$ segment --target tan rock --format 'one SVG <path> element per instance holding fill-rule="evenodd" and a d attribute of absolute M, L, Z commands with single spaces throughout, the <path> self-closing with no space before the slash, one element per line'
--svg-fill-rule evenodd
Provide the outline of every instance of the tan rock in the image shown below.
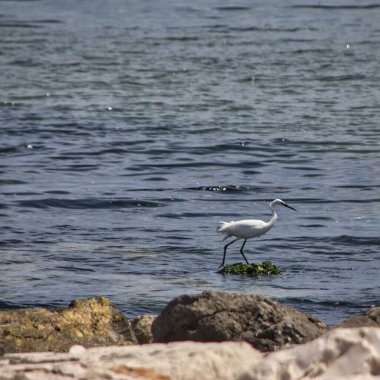
<path fill-rule="evenodd" d="M 158 317 L 155 315 L 146 315 L 142 316 L 139 316 L 135 318 L 130 320 L 131 324 L 137 340 L 139 344 L 144 344 L 151 343 L 153 342 L 152 325 L 153 321 Z"/>
<path fill-rule="evenodd" d="M 192 380 L 224 380 L 237 379 L 240 374 L 261 359 L 262 354 L 252 348 L 249 344 L 242 342 L 209 343 L 180 342 L 168 344 L 153 344 L 137 346 L 113 347 L 99 347 L 87 349 L 79 349 L 77 345 L 70 353 L 62 354 L 45 353 L 7 354 L 0 363 L 0 380 L 6 380 L 53 380 L 70 379 L 93 380 L 134 379 L 167 380 L 171 379 Z"/>
<path fill-rule="evenodd" d="M 257 366 L 253 367 L 242 375 L 240 379 L 259 380 L 264 379 L 268 380 L 287 379 L 316 379 L 321 380 L 378 379 L 380 375 L 380 328 L 359 328 L 355 329 L 336 329 L 309 343 L 272 353 L 264 358 Z"/>

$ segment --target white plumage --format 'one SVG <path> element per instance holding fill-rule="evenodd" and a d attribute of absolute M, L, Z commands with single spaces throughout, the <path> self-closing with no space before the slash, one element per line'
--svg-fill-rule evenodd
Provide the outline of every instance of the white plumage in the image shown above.
<path fill-rule="evenodd" d="M 267 223 L 261 220 L 240 220 L 242 221 L 220 222 L 218 229 L 218 231 L 226 235 L 223 240 L 225 240 L 230 237 L 233 236 L 237 237 L 241 239 L 246 239 L 260 236 L 264 234 L 269 230 L 271 226 Z"/>
<path fill-rule="evenodd" d="M 224 265 L 226 255 L 227 247 L 237 241 L 237 240 L 244 239 L 244 241 L 241 247 L 240 252 L 248 265 L 248 261 L 245 256 L 243 250 L 245 244 L 247 240 L 253 238 L 258 237 L 268 232 L 273 226 L 277 219 L 277 215 L 274 210 L 274 206 L 279 205 L 295 210 L 294 208 L 290 206 L 280 199 L 275 199 L 270 203 L 270 207 L 272 212 L 272 216 L 270 220 L 266 222 L 262 220 L 257 220 L 253 219 L 237 221 L 225 222 L 219 222 L 218 226 L 217 231 L 226 235 L 223 240 L 227 239 L 230 237 L 235 237 L 235 239 L 225 245 L 224 250 L 224 254 L 222 263 L 220 267 Z"/>

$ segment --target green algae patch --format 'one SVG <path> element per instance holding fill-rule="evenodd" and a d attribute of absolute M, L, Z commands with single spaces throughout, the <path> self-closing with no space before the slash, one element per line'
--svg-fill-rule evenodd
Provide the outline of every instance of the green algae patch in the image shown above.
<path fill-rule="evenodd" d="M 243 275 L 257 276 L 264 275 L 277 275 L 283 273 L 284 271 L 269 261 L 264 261 L 261 263 L 253 263 L 249 264 L 241 263 L 237 263 L 230 265 L 226 265 L 221 269 L 217 272 L 222 274 Z"/>

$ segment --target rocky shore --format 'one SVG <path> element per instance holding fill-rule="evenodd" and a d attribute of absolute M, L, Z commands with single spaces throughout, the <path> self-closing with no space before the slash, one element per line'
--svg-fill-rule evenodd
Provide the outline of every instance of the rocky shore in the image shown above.
<path fill-rule="evenodd" d="M 370 308 L 361 315 L 353 316 L 331 328 L 317 318 L 259 295 L 221 292 L 204 292 L 199 294 L 178 296 L 168 304 L 158 316 L 148 315 L 128 320 L 105 296 L 73 301 L 67 308 L 59 309 L 34 308 L 0 311 L 0 380 L 55 379 L 228 379 L 374 379 L 380 377 L 380 307 Z"/>

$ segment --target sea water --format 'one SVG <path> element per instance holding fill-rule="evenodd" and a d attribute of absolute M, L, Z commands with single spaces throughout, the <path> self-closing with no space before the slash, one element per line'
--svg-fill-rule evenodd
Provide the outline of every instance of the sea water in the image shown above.
<path fill-rule="evenodd" d="M 66 306 L 72 299 L 104 294 L 128 316 L 158 312 L 173 298 L 182 294 L 212 290 L 260 293 L 318 316 L 332 325 L 379 302 L 380 286 L 380 26 L 380 7 L 373 2 L 337 1 L 174 1 L 70 0 L 62 2 L 47 0 L 25 1 L 1 1 L 0 14 L 0 221 L 0 304 L 2 308 L 25 306 Z M 282 275 L 255 277 L 218 275 L 217 269 L 222 260 L 224 243 L 215 228 L 220 220 L 270 219 L 269 202 L 279 197 L 298 210 L 279 208 L 276 226 L 260 239 L 247 241 L 244 253 L 251 262 L 269 260 L 286 271 Z M 241 261 L 239 242 L 229 246 L 226 262 L 230 264 Z"/>

